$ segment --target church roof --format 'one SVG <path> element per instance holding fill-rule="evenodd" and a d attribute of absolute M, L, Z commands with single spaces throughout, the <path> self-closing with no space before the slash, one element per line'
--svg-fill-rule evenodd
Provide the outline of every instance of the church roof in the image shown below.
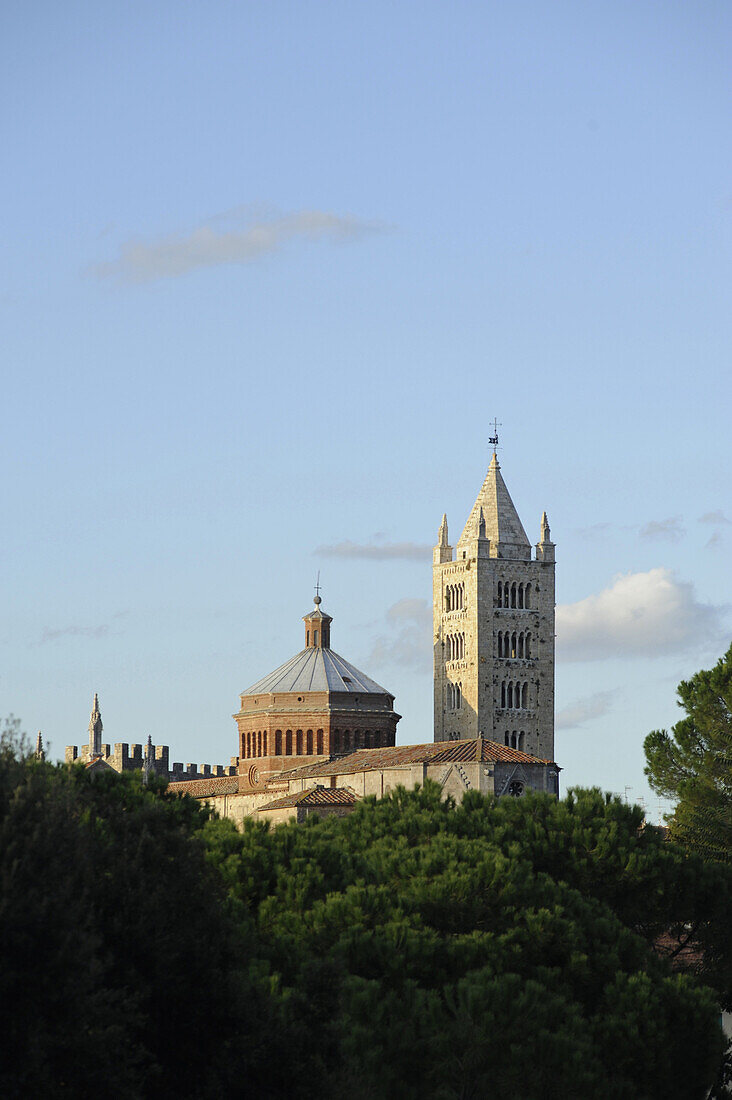
<path fill-rule="evenodd" d="M 494 544 L 507 544 L 529 548 L 530 544 L 500 471 L 500 466 L 494 453 L 485 479 L 459 541 L 458 546 L 476 537 L 481 508 L 485 519 L 486 536 Z"/>
<path fill-rule="evenodd" d="M 481 762 L 486 763 L 521 763 L 529 765 L 546 765 L 555 763 L 531 755 L 519 750 L 480 737 L 475 739 L 452 742 L 440 742 L 384 748 L 357 750 L 349 754 L 280 773 L 278 778 L 284 780 L 321 777 L 339 774 L 346 774 L 420 763 L 436 764 Z"/>
<path fill-rule="evenodd" d="M 357 694 L 376 694 L 393 696 L 388 691 L 334 651 L 328 648 L 310 647 L 302 650 L 285 663 L 242 693 L 247 696 L 271 693 L 302 692 L 345 692 Z"/>

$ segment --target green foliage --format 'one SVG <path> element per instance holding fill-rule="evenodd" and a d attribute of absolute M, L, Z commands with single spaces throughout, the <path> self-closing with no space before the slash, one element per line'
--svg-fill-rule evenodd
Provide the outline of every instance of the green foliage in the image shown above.
<path fill-rule="evenodd" d="M 676 724 L 670 732 L 659 730 L 651 732 L 644 742 L 647 764 L 645 772 L 655 792 L 678 802 L 669 822 L 672 836 L 684 845 L 710 859 L 732 864 L 732 646 L 713 669 L 701 671 L 678 687 L 679 704 L 686 712 L 686 717 Z"/>
<path fill-rule="evenodd" d="M 727 923 L 732 885 L 726 869 L 709 866 L 664 841 L 661 830 L 642 828 L 641 812 L 597 791 L 571 793 L 563 803 L 549 797 L 494 801 L 470 793 L 457 808 L 430 785 L 414 793 L 401 790 L 381 801 L 367 800 L 350 817 L 268 830 L 250 823 L 239 834 L 225 821 L 205 825 L 210 857 L 221 869 L 242 910 L 255 916 L 261 949 L 283 1007 L 282 1034 L 295 1037 L 300 1077 L 292 1095 L 411 1097 L 520 1097 L 577 1096 L 663 1098 L 705 1096 L 722 1053 L 717 1004 L 729 966 Z M 653 948 L 658 936 L 672 927 L 687 931 L 692 926 L 705 935 L 718 961 L 715 992 L 690 976 L 675 974 Z"/>
<path fill-rule="evenodd" d="M 229 1057 L 245 1028 L 255 1041 L 250 1060 L 238 1053 L 235 1069 L 256 1070 L 259 1001 L 266 1016 L 267 997 L 247 975 L 251 945 L 228 911 L 224 887 L 206 860 L 199 832 L 208 815 L 195 801 L 168 795 L 160 781 L 143 788 L 139 775 L 100 772 L 93 776 L 83 767 L 64 768 L 37 762 L 5 740 L 0 756 L 0 1027 L 3 1037 L 0 1058 L 0 1096 L 220 1097 L 231 1083 Z"/>
<path fill-rule="evenodd" d="M 540 796 L 494 801 L 470 792 L 458 808 L 433 785 L 361 804 L 351 816 L 275 828 L 248 821 L 241 832 L 186 797 L 171 796 L 161 781 L 143 787 L 138 776 L 39 763 L 9 730 L 0 747 L 0 1096 L 213 1098 L 224 1096 L 415 1099 L 595 1097 L 606 1100 L 704 1097 L 718 1073 L 722 1046 L 717 1007 L 731 986 L 728 932 L 732 869 L 693 857 L 642 824 L 639 811 L 597 791 L 572 792 L 563 802 Z M 704 944 L 714 965 L 697 975 L 676 973 L 654 946 L 670 929 Z"/>

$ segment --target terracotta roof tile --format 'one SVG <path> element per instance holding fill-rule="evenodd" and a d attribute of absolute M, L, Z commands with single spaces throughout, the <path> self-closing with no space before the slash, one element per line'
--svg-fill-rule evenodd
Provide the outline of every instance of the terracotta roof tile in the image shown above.
<path fill-rule="evenodd" d="M 307 790 L 295 793 L 276 800 L 260 808 L 260 812 L 287 808 L 328 806 L 339 805 L 354 805 L 358 798 L 355 792 L 350 788 L 325 788 L 318 785 Z"/>
<path fill-rule="evenodd" d="M 228 777 L 215 777 L 173 782 L 169 783 L 169 790 L 179 794 L 188 794 L 194 797 L 203 797 L 227 794 L 237 794 L 239 790 L 239 776 L 230 776 Z"/>
<path fill-rule="evenodd" d="M 545 764 L 554 763 L 495 742 L 479 738 L 464 741 L 432 743 L 384 748 L 356 750 L 352 753 L 280 773 L 280 778 L 287 780 L 345 774 L 423 763 L 463 762 Z"/>

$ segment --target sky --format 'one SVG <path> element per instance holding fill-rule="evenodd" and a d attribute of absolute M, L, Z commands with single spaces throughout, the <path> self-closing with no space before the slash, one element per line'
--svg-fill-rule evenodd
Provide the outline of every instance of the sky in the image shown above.
<path fill-rule="evenodd" d="M 493 417 L 499 419 L 501 470 L 532 543 L 546 508 L 557 547 L 557 758 L 564 785 L 598 785 L 660 810 L 643 777 L 643 736 L 680 719 L 675 685 L 717 660 L 730 644 L 732 517 L 730 486 L 730 6 L 721 0 L 552 0 L 342 4 L 325 1 L 6 2 L 0 18 L 4 252 L 0 281 L 3 339 L 0 517 L 0 716 L 15 713 L 31 735 L 41 729 L 54 757 L 84 740 L 94 691 L 99 693 L 107 741 L 168 743 L 174 761 L 227 763 L 236 750 L 238 694 L 299 650 L 318 570 L 335 649 L 395 694 L 401 744 L 432 740 L 431 551 L 444 510 L 456 539 L 485 476 Z"/>

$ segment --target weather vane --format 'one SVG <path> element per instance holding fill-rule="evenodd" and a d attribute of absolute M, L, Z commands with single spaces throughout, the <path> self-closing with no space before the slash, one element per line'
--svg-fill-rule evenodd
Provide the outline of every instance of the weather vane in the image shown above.
<path fill-rule="evenodd" d="M 499 441 L 498 428 L 503 425 L 494 418 L 493 424 L 493 428 L 494 434 L 489 437 L 489 442 L 493 447 L 493 452 L 495 456 L 497 449 Z"/>

